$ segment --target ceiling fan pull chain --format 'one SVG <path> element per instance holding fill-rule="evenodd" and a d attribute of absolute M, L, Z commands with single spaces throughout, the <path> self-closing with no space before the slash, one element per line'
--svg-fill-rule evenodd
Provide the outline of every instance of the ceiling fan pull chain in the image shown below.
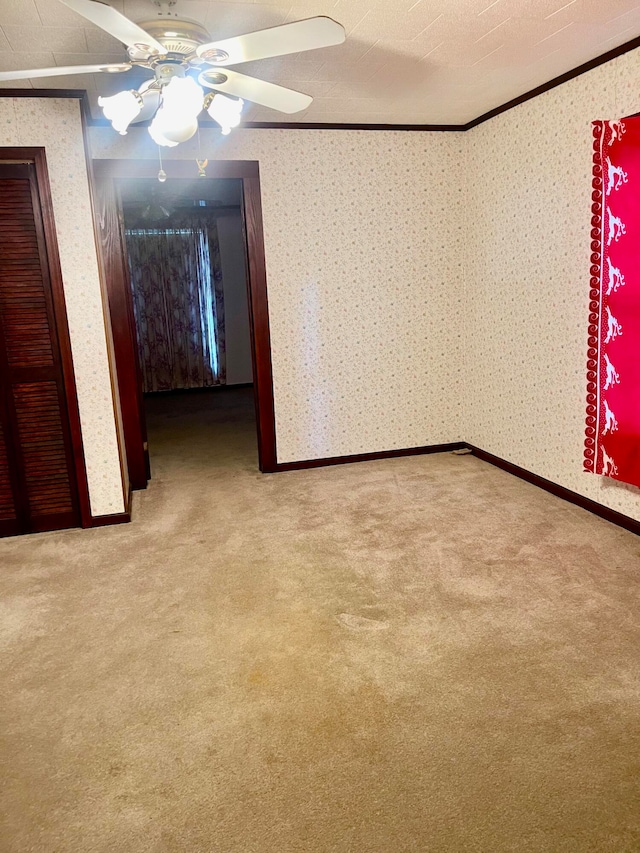
<path fill-rule="evenodd" d="M 158 146 L 159 163 L 160 167 L 158 174 L 158 181 L 163 184 L 167 179 L 167 175 L 163 168 L 161 152 L 160 146 Z"/>
<path fill-rule="evenodd" d="M 196 158 L 196 162 L 198 169 L 198 177 L 202 178 L 206 178 L 206 168 L 208 164 L 208 159 L 202 159 L 202 147 L 201 142 L 200 127 L 198 126 L 197 136 L 198 138 L 198 158 Z"/>

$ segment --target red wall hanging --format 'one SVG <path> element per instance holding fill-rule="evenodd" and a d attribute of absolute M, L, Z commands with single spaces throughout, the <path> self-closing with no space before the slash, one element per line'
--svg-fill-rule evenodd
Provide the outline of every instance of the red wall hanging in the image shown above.
<path fill-rule="evenodd" d="M 587 378 L 587 408 L 584 470 L 640 486 L 640 117 L 615 121 L 598 121 L 593 123 L 593 163 L 591 239 L 591 265 Z"/>

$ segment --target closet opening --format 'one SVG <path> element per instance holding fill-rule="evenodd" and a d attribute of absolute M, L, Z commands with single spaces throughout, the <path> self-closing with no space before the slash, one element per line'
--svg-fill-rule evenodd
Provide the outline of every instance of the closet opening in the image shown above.
<path fill-rule="evenodd" d="M 91 514 L 83 452 L 79 414 L 61 270 L 45 152 L 43 148 L 0 148 L 0 536 L 91 525 Z"/>

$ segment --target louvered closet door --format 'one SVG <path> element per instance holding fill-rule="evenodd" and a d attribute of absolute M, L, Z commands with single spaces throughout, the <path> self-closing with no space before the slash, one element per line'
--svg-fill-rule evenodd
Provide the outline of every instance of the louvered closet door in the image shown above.
<path fill-rule="evenodd" d="M 78 526 L 80 519 L 64 387 L 35 169 L 32 164 L 0 164 L 0 535 Z"/>

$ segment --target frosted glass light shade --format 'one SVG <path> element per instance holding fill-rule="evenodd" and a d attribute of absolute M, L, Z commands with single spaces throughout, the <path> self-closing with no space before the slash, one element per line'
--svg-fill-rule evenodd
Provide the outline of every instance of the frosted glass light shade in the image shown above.
<path fill-rule="evenodd" d="M 126 135 L 128 126 L 139 114 L 143 105 L 143 102 L 139 94 L 133 90 L 127 90 L 110 97 L 98 97 L 98 103 L 107 119 L 111 121 L 113 128 L 122 135 Z"/>
<path fill-rule="evenodd" d="M 179 116 L 174 116 L 166 110 L 163 106 L 156 114 L 148 129 L 151 138 L 159 145 L 173 147 L 191 138 L 198 130 L 197 117 Z"/>
<path fill-rule="evenodd" d="M 163 88 L 162 95 L 163 107 L 177 122 L 178 118 L 197 118 L 203 107 L 204 94 L 202 89 L 194 79 L 189 77 L 175 77 Z"/>
<path fill-rule="evenodd" d="M 163 146 L 172 147 L 191 138 L 197 131 L 198 127 L 197 118 L 203 107 L 203 89 L 191 78 L 174 77 L 162 90 L 162 105 L 156 114 L 149 128 L 149 134 L 156 143 Z"/>
<path fill-rule="evenodd" d="M 154 142 L 159 145 L 169 147 L 176 147 L 179 143 L 166 137 L 164 132 L 168 125 L 163 114 L 163 107 L 157 111 L 157 112 L 148 129 L 148 132 Z"/>
<path fill-rule="evenodd" d="M 178 144 L 186 141 L 192 137 L 198 130 L 198 125 L 197 118 L 183 121 L 180 123 L 175 123 L 163 124 L 161 132 L 164 138 L 171 143 Z"/>
<path fill-rule="evenodd" d="M 213 97 L 207 109 L 208 115 L 221 126 L 223 135 L 227 135 L 231 129 L 238 126 L 241 120 L 241 114 L 244 103 L 243 99 L 231 99 L 217 92 Z"/>

